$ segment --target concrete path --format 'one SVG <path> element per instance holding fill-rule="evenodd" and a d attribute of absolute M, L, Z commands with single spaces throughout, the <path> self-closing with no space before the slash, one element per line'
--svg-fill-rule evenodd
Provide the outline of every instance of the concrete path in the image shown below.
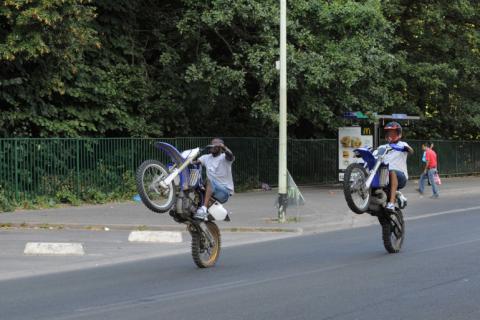
<path fill-rule="evenodd" d="M 276 221 L 277 214 L 275 203 L 277 195 L 275 190 L 267 192 L 259 191 L 235 194 L 225 206 L 232 212 L 231 222 L 219 222 L 220 228 L 225 232 L 321 232 L 348 228 L 376 223 L 376 219 L 367 215 L 356 215 L 349 210 L 345 202 L 342 189 L 338 186 L 308 187 L 300 187 L 307 203 L 300 207 L 290 207 L 287 212 L 288 223 L 281 224 Z M 185 226 L 177 223 L 167 214 L 157 214 L 150 211 L 142 204 L 133 201 L 125 203 L 112 203 L 104 205 L 75 207 L 43 210 L 20 210 L 13 213 L 0 213 L 0 225 L 4 227 L 55 229 L 61 228 L 91 230 L 172 230 L 185 231 Z M 428 195 L 421 197 L 415 190 L 418 186 L 417 181 L 411 181 L 403 193 L 408 197 L 409 205 L 405 211 L 407 217 L 421 216 L 456 208 L 449 205 L 449 199 L 458 199 L 470 194 L 480 194 L 480 177 L 463 177 L 459 178 L 444 179 L 440 191 L 441 197 L 437 200 L 430 199 Z M 471 202 L 471 208 L 479 204 L 474 199 L 470 198 L 466 202 Z M 432 192 L 427 187 L 426 192 Z"/>

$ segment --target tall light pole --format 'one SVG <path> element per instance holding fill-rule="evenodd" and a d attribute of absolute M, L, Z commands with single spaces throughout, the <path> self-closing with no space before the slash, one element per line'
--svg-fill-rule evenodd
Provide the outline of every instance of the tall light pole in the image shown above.
<path fill-rule="evenodd" d="M 287 196 L 287 0 L 280 0 L 280 90 L 279 99 L 280 103 L 279 110 L 279 167 L 278 194 L 279 198 L 278 205 L 278 221 L 282 223 L 286 222 Z"/>

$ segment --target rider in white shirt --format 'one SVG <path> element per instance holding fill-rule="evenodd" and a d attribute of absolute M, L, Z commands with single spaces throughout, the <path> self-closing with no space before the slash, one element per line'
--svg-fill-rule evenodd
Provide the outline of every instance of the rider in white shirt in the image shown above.
<path fill-rule="evenodd" d="M 402 128 L 400 124 L 396 122 L 389 122 L 384 128 L 385 134 L 385 138 L 387 141 L 389 146 L 394 149 L 385 156 L 385 163 L 389 165 L 389 181 L 390 192 L 389 201 L 386 207 L 388 211 L 394 212 L 395 210 L 396 194 L 397 190 L 404 188 L 408 180 L 407 159 L 408 154 L 413 154 L 413 149 L 405 142 L 399 140 L 402 138 Z"/>
<path fill-rule="evenodd" d="M 208 154 L 201 156 L 197 161 L 201 163 L 206 169 L 208 181 L 207 182 L 204 203 L 197 211 L 194 217 L 201 220 L 207 219 L 207 207 L 212 196 L 218 201 L 224 204 L 234 192 L 234 187 L 232 175 L 232 164 L 235 158 L 231 150 L 225 146 L 223 140 L 219 138 L 214 138 L 211 143 L 213 146 Z"/>

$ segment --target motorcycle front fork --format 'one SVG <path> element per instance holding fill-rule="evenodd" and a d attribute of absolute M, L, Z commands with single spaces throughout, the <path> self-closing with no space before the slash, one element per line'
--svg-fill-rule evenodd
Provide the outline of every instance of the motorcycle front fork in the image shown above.
<path fill-rule="evenodd" d="M 209 246 L 211 247 L 215 246 L 215 240 L 209 230 L 205 222 L 203 221 L 193 221 L 189 223 L 187 228 L 190 233 L 197 232 L 203 234 L 208 242 Z"/>

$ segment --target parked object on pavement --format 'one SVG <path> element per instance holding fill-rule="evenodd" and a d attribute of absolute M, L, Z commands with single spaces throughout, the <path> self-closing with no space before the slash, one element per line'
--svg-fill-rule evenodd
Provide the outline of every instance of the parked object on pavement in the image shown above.
<path fill-rule="evenodd" d="M 261 189 L 264 191 L 271 191 L 272 189 L 269 184 L 265 183 L 261 183 Z"/>

